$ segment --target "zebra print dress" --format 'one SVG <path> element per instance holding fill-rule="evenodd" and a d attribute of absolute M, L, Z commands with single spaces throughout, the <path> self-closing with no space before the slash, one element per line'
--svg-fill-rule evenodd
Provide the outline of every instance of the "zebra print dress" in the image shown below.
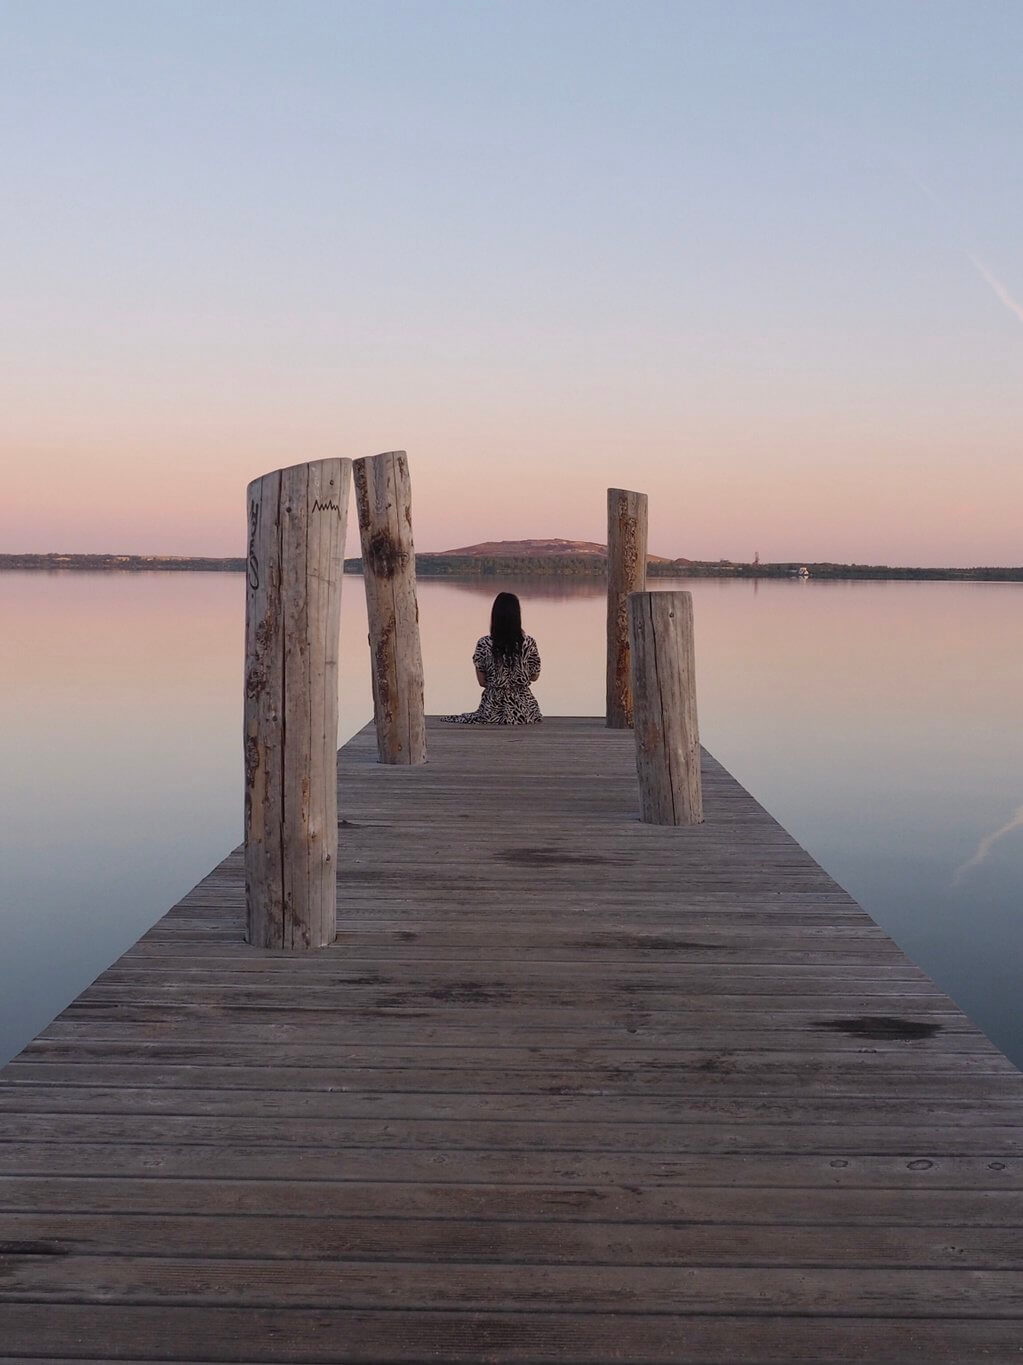
<path fill-rule="evenodd" d="M 495 655 L 489 634 L 478 641 L 473 656 L 473 663 L 487 678 L 478 709 L 474 712 L 444 716 L 442 720 L 458 724 L 522 725 L 541 722 L 542 714 L 529 686 L 540 675 L 540 658 L 535 638 L 524 635 L 520 653 L 509 662 Z"/>

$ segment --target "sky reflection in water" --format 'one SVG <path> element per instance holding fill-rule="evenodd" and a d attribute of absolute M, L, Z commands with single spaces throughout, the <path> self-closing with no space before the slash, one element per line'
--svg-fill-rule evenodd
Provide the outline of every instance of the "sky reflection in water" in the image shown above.
<path fill-rule="evenodd" d="M 1015 1060 L 1023 1062 L 1023 1014 L 1016 977 L 1023 950 L 1023 735 L 1017 719 L 1023 667 L 1018 620 L 1021 584 L 751 582 L 654 580 L 653 587 L 686 586 L 694 594 L 701 738 L 713 752 Z M 0 796 L 0 907 L 6 951 L 0 967 L 0 1058 L 13 1054 L 241 839 L 241 658 L 245 584 L 239 574 L 53 575 L 3 573 L 0 590 L 5 627 L 0 652 L 4 681 L 3 787 Z M 522 596 L 526 628 L 538 638 L 545 668 L 535 691 L 546 713 L 598 714 L 603 710 L 604 589 L 587 582 L 425 581 L 419 590 L 429 712 L 471 709 L 478 697 L 469 659 L 496 590 L 510 588 Z M 341 740 L 371 716 L 365 610 L 360 579 L 345 585 L 341 653 Z"/>

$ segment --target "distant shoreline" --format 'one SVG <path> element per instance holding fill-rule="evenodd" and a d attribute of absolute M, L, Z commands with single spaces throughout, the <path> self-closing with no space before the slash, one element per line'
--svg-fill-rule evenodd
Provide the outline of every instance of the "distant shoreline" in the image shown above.
<path fill-rule="evenodd" d="M 723 561 L 686 561 L 652 560 L 648 566 L 648 577 L 771 578 L 794 578 L 805 568 L 813 580 L 1023 581 L 1023 566 L 922 567 L 827 563 L 803 561 L 752 564 Z M 597 554 L 520 556 L 443 555 L 429 552 L 416 555 L 417 575 L 423 578 L 500 578 L 527 577 L 589 579 L 604 578 L 606 559 Z M 244 572 L 247 563 L 243 557 L 204 557 L 53 553 L 49 554 L 0 554 L 0 570 L 59 572 Z M 345 572 L 360 573 L 363 567 L 361 558 L 345 559 Z"/>

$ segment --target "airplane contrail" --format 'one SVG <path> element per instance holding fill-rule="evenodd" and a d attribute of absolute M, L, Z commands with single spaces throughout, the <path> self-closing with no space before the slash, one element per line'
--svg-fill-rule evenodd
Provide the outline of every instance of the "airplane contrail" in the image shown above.
<path fill-rule="evenodd" d="M 952 230 L 952 235 L 958 239 L 957 245 L 984 282 L 985 282 L 1005 308 L 1023 322 L 1023 306 L 987 265 L 961 242 L 962 234 L 958 229 L 949 210 L 927 183 L 922 180 L 914 171 L 901 167 L 917 187 L 936 208 Z"/>
<path fill-rule="evenodd" d="M 1023 806 L 1019 806 L 1007 822 L 999 828 L 981 839 L 975 852 L 972 857 L 956 869 L 953 875 L 953 883 L 958 883 L 967 872 L 985 861 L 998 841 L 1006 835 L 1019 828 L 1023 828 Z"/>
<path fill-rule="evenodd" d="M 1023 323 L 1023 305 L 1016 300 L 1004 285 L 983 262 L 967 249 L 966 255 L 974 267 L 1006 308 L 1017 316 L 1019 320 Z"/>

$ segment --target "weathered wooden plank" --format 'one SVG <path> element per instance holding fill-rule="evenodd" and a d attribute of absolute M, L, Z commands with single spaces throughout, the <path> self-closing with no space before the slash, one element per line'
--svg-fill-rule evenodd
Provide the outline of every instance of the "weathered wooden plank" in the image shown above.
<path fill-rule="evenodd" d="M 734 904 L 743 897 L 732 894 L 720 910 L 653 908 L 643 914 L 643 926 L 648 936 L 677 935 L 683 938 L 707 931 L 733 937 L 747 922 L 753 932 L 765 935 L 776 927 L 780 933 L 779 950 L 784 948 L 784 935 L 804 929 L 825 936 L 832 934 L 854 934 L 865 924 L 859 913 L 806 911 L 790 899 L 773 901 L 775 909 L 752 909 Z M 401 923 L 408 925 L 411 899 L 397 900 L 383 893 L 368 911 L 363 905 L 340 928 L 337 943 L 345 946 L 364 933 L 410 933 L 418 938 L 447 933 L 454 938 L 479 922 L 470 897 L 445 896 L 431 903 L 427 895 L 415 902 L 416 929 L 401 929 Z M 151 929 L 144 940 L 146 949 L 166 946 L 167 952 L 197 951 L 231 952 L 237 943 L 241 919 L 211 915 L 205 919 L 194 916 L 163 920 Z M 592 903 L 566 909 L 595 940 L 593 947 L 597 949 L 603 936 L 625 940 L 628 934 L 628 906 L 617 912 Z M 518 909 L 508 920 L 508 933 L 539 942 L 550 921 L 533 908 Z"/>
<path fill-rule="evenodd" d="M 866 1154 L 847 1145 L 833 1152 L 688 1152 L 650 1153 L 635 1149 L 607 1150 L 435 1147 L 417 1151 L 398 1145 L 302 1146 L 287 1154 L 263 1146 L 206 1144 L 0 1143 L 0 1178 L 10 1200 L 16 1182 L 27 1179 L 45 1192 L 41 1207 L 49 1209 L 57 1187 L 43 1182 L 74 1181 L 84 1209 L 96 1208 L 100 1183 L 109 1190 L 128 1180 L 136 1192 L 151 1181 L 159 1185 L 156 1208 L 166 1208 L 177 1182 L 213 1183 L 242 1191 L 246 1208 L 275 1208 L 277 1186 L 308 1185 L 325 1192 L 329 1182 L 382 1181 L 406 1185 L 410 1202 L 417 1197 L 412 1187 L 422 1183 L 549 1184 L 554 1182 L 587 1187 L 615 1198 L 621 1189 L 710 1186 L 915 1189 L 936 1187 L 999 1191 L 1018 1188 L 1023 1177 L 1023 1158 L 1000 1151 L 997 1141 L 972 1153 L 949 1153 L 909 1143 L 901 1132 L 902 1145 L 890 1154 Z M 140 1209 L 154 1206 L 140 1193 Z"/>
<path fill-rule="evenodd" d="M 656 1227 L 662 1240 L 701 1229 L 709 1235 L 737 1227 L 745 1238 L 755 1226 L 843 1230 L 835 1240 L 843 1243 L 850 1228 L 888 1233 L 909 1228 L 929 1232 L 960 1228 L 1018 1231 L 1023 1225 L 1023 1186 L 999 1191 L 925 1186 L 919 1188 L 715 1185 L 619 1185 L 604 1188 L 575 1184 L 394 1181 L 300 1182 L 152 1180 L 87 1180 L 59 1179 L 49 1188 L 30 1178 L 0 1183 L 0 1243 L 61 1242 L 80 1253 L 119 1254 L 130 1247 L 150 1256 L 177 1249 L 191 1255 L 200 1245 L 207 1254 L 250 1254 L 270 1257 L 316 1255 L 315 1247 L 335 1247 L 335 1239 L 371 1236 L 382 1251 L 393 1245 L 394 1230 L 371 1223 L 396 1219 L 422 1222 L 438 1257 L 444 1253 L 441 1224 L 453 1220 L 564 1227 L 566 1236 L 582 1221 L 599 1225 L 589 1236 L 610 1236 L 614 1226 L 636 1239 L 643 1227 Z M 748 1249 L 754 1261 L 785 1265 L 790 1261 L 765 1240 L 761 1247 Z M 548 1259 L 531 1251 L 529 1235 L 524 1233 L 513 1258 Z M 906 1258 L 911 1239 L 889 1250 L 905 1264 L 926 1264 Z M 1023 1258 L 1023 1239 L 999 1253 Z M 288 1234 L 306 1244 L 292 1253 Z M 129 1224 L 118 1216 L 126 1211 L 140 1218 Z M 55 1254 L 61 1249 L 40 1247 L 37 1254 Z"/>
<path fill-rule="evenodd" d="M 1011 1064 L 994 1054 L 923 1053 L 908 1059 L 885 1052 L 801 1054 L 786 1052 L 633 1052 L 608 1053 L 600 1066 L 584 1049 L 544 1052 L 538 1049 L 533 1066 L 530 1049 L 442 1048 L 348 1048 L 340 1058 L 333 1049 L 314 1057 L 290 1047 L 275 1051 L 275 1067 L 264 1066 L 265 1049 L 240 1045 L 209 1049 L 106 1050 L 89 1045 L 51 1053 L 26 1051 L 9 1069 L 9 1084 L 42 1086 L 167 1087 L 182 1089 L 317 1090 L 477 1089 L 484 1078 L 487 1090 L 605 1091 L 630 1094 L 653 1088 L 662 1092 L 734 1089 L 740 1075 L 757 1092 L 791 1086 L 804 1095 L 808 1086 L 835 1087 L 875 1084 L 964 1085 L 963 1098 L 974 1083 L 1001 1089 L 1001 1078 L 1012 1075 Z"/>
<path fill-rule="evenodd" d="M 0 1303 L 29 1298 L 43 1302 L 74 1302 L 90 1298 L 108 1302 L 229 1306 L 373 1309 L 388 1301 L 406 1308 L 471 1311 L 573 1311 L 584 1294 L 591 1312 L 685 1313 L 854 1314 L 869 1303 L 874 1313 L 895 1317 L 925 1316 L 1023 1318 L 1017 1271 L 875 1268 L 813 1266 L 812 1276 L 802 1267 L 639 1266 L 617 1263 L 611 1276 L 591 1266 L 517 1264 L 512 1274 L 506 1265 L 464 1261 L 439 1264 L 390 1259 L 385 1284 L 377 1262 L 221 1258 L 12 1254 L 5 1258 Z"/>
<path fill-rule="evenodd" d="M 534 1008 L 526 1019 L 516 1011 L 464 1009 L 434 1001 L 416 1009 L 355 1007 L 321 1010 L 231 1008 L 225 1002 L 219 1006 L 122 1005 L 101 1002 L 67 1011 L 40 1035 L 46 1040 L 175 1038 L 182 1042 L 234 1042 L 243 1026 L 246 1040 L 285 1043 L 308 1035 L 310 1046 L 341 1046 L 367 1039 L 380 1042 L 409 1041 L 411 1034 L 425 1043 L 478 1044 L 482 1017 L 501 1041 L 493 1045 L 546 1045 L 555 1036 L 565 1045 L 618 1046 L 634 1043 L 651 1046 L 724 1048 L 756 1045 L 757 1038 L 779 1047 L 800 1046 L 830 1050 L 845 1041 L 857 1050 L 890 1042 L 898 1051 L 922 1050 L 937 1038 L 944 1050 L 995 1050 L 958 1012 L 904 1008 L 896 1015 L 877 1008 L 877 1001 L 843 999 L 817 1008 L 674 1011 L 652 1011 L 640 1005 L 618 1006 L 614 1014 L 572 1013 Z"/>
<path fill-rule="evenodd" d="M 236 1090 L 257 1095 L 274 1092 L 358 1092 L 417 1093 L 424 1092 L 547 1095 L 581 1094 L 639 1096 L 652 1092 L 662 1096 L 737 1094 L 741 1074 L 750 1094 L 804 1096 L 811 1085 L 820 1095 L 883 1096 L 894 1094 L 913 1098 L 998 1099 L 1003 1096 L 1005 1078 L 1012 1075 L 1009 1064 L 969 1055 L 929 1058 L 911 1067 L 887 1064 L 887 1056 L 828 1058 L 817 1065 L 790 1057 L 783 1064 L 765 1065 L 761 1056 L 746 1054 L 736 1064 L 731 1057 L 705 1054 L 690 1062 L 628 1058 L 623 1064 L 599 1067 L 580 1057 L 574 1065 L 566 1058 L 561 1068 L 540 1055 L 531 1068 L 527 1050 L 521 1050 L 520 1065 L 495 1066 L 490 1052 L 455 1052 L 446 1062 L 437 1055 L 388 1059 L 374 1066 L 350 1055 L 331 1065 L 253 1065 L 240 1057 L 231 1064 L 110 1063 L 90 1058 L 71 1063 L 21 1061 L 10 1066 L 10 1079 L 0 1085 L 2 1108 L 41 1107 L 47 1097 L 59 1093 L 64 1104 L 77 1103 L 78 1091 L 171 1095 L 184 1106 L 190 1092 L 228 1094 Z"/>
<path fill-rule="evenodd" d="M 207 1308 L 199 1325 L 189 1306 L 72 1305 L 12 1305 L 4 1310 L 5 1345 L 11 1361 L 29 1356 L 71 1360 L 87 1359 L 88 1343 L 102 1341 L 105 1359 L 122 1361 L 207 1362 L 319 1365 L 326 1359 L 351 1365 L 440 1360 L 618 1365 L 624 1359 L 669 1365 L 688 1360 L 706 1365 L 820 1365 L 821 1360 L 870 1362 L 874 1365 L 962 1365 L 966 1362 L 1019 1363 L 1018 1328 L 999 1319 L 897 1317 L 874 1314 L 843 1318 L 822 1312 L 809 1320 L 767 1311 L 758 1316 L 573 1312 L 522 1313 L 386 1310 Z"/>
<path fill-rule="evenodd" d="M 414 1073 L 379 1073 L 372 1083 L 345 1084 L 345 1072 L 337 1073 L 336 1083 L 321 1089 L 271 1086 L 215 1088 L 130 1085 L 12 1083 L 0 1089 L 0 1114 L 16 1116 L 8 1133 L 15 1135 L 19 1116 L 48 1114 L 202 1117 L 271 1114 L 284 1118 L 339 1119 L 374 1117 L 449 1119 L 469 1122 L 518 1117 L 534 1109 L 542 1097 L 546 1121 L 587 1123 L 599 1120 L 640 1124 L 842 1122 L 888 1121 L 912 1125 L 924 1098 L 936 1122 L 951 1125 L 971 1122 L 978 1114 L 993 1122 L 1023 1122 L 1023 1097 L 1005 1099 L 1005 1078 L 953 1078 L 914 1086 L 909 1078 L 896 1075 L 889 1084 L 869 1077 L 842 1086 L 819 1080 L 812 1100 L 806 1100 L 806 1086 L 790 1081 L 773 1086 L 751 1077 L 745 1084 L 725 1075 L 688 1085 L 633 1086 L 618 1080 L 609 1085 L 589 1084 L 564 1072 L 546 1081 L 525 1078 L 509 1084 L 493 1073 L 470 1073 L 471 1079 L 441 1072 L 440 1083 L 418 1083 Z"/>
<path fill-rule="evenodd" d="M 860 990 L 863 982 L 892 985 L 908 994 L 942 994 L 920 969 L 898 957 L 875 962 L 826 959 L 812 962 L 775 961 L 753 962 L 738 960 L 694 962 L 689 958 L 660 956 L 637 962 L 542 957 L 486 960 L 456 952 L 444 957 L 419 958 L 395 957 L 384 960 L 364 956 L 327 960 L 308 972 L 292 957 L 271 962 L 265 958 L 241 959 L 229 963 L 189 962 L 166 958 L 158 965 L 122 962 L 103 973 L 93 987 L 135 987 L 141 992 L 162 984 L 170 989 L 193 984 L 294 990 L 297 984 L 336 985 L 354 988 L 409 982 L 424 985 L 465 978 L 467 964 L 480 968 L 487 980 L 503 986 L 523 981 L 585 987 L 615 985 L 626 991 L 669 985 L 675 986 L 675 999 L 696 989 L 733 993 L 735 983 L 755 983 L 758 989 L 777 981 L 787 990 L 791 987 L 827 989 L 836 983 Z"/>
<path fill-rule="evenodd" d="M 607 1224 L 663 1224 L 670 1231 L 691 1226 L 797 1225 L 818 1227 L 1023 1228 L 1023 1190 L 1018 1163 L 1003 1176 L 1005 1188 L 973 1188 L 964 1178 L 991 1180 L 991 1167 L 962 1158 L 948 1162 L 947 1177 L 878 1161 L 860 1179 L 873 1173 L 875 1183 L 850 1183 L 847 1169 L 828 1163 L 710 1159 L 689 1162 L 685 1170 L 655 1182 L 584 1181 L 579 1170 L 572 1181 L 525 1181 L 507 1160 L 502 1171 L 485 1153 L 473 1162 L 493 1178 L 467 1181 L 458 1161 L 446 1180 L 436 1178 L 451 1164 L 417 1162 L 408 1179 L 285 1180 L 263 1183 L 250 1179 L 215 1181 L 190 1178 L 55 1177 L 52 1188 L 33 1177 L 5 1177 L 0 1183 L 3 1241 L 24 1240 L 27 1224 L 11 1221 L 45 1213 L 50 1222 L 134 1212 L 208 1218 L 243 1217 L 271 1232 L 271 1220 L 291 1218 L 295 1223 L 365 1218 L 454 1219 L 572 1223 L 584 1220 Z M 624 1175 L 624 1163 L 608 1157 L 593 1165 Z M 747 1183 L 773 1171 L 777 1185 Z M 262 1254 L 282 1254 L 271 1235 Z M 403 1172 L 392 1156 L 389 1172 L 399 1178 Z M 184 1245 L 190 1255 L 205 1239 Z M 718 1176 L 718 1183 L 709 1183 L 698 1176 Z M 125 1223 L 123 1237 L 135 1236 Z M 764 1248 L 772 1264 L 779 1258 Z"/>
<path fill-rule="evenodd" d="M 990 1116 L 972 1106 L 957 1112 L 946 1105 L 930 1105 L 910 1116 L 863 1105 L 857 1110 L 833 1100 L 825 1102 L 827 1117 L 805 1122 L 806 1107 L 788 1106 L 789 1121 L 768 1116 L 786 1113 L 786 1106 L 725 1106 L 702 1122 L 652 1123 L 596 1121 L 578 1116 L 563 1122 L 525 1118 L 486 1118 L 478 1114 L 455 1116 L 309 1118 L 182 1115 L 14 1114 L 3 1121 L 7 1143 L 49 1144 L 222 1144 L 270 1148 L 279 1143 L 300 1147 L 389 1145 L 422 1151 L 476 1149 L 645 1152 L 666 1154 L 707 1153 L 741 1153 L 902 1154 L 928 1160 L 935 1155 L 1023 1155 L 1023 1130 L 1015 1110 L 1003 1108 Z M 51 1155 L 40 1150 L 38 1161 L 45 1166 Z M 548 1105 L 520 1104 L 527 1112 Z"/>
<path fill-rule="evenodd" d="M 669 980 L 617 977 L 592 981 L 574 991 L 569 981 L 490 977 L 483 972 L 454 972 L 446 975 L 366 978 L 340 970 L 334 985 L 308 984 L 295 1006 L 295 991 L 269 981 L 226 985 L 214 982 L 154 983 L 144 986 L 97 983 L 83 992 L 70 1016 L 96 1007 L 153 1006 L 168 998 L 182 1006 L 223 1007 L 239 1011 L 341 1014 L 344 1009 L 408 1010 L 445 1004 L 467 1012 L 484 1008 L 511 1015 L 535 1008 L 539 1022 L 567 1022 L 566 1017 L 601 1017 L 601 1000 L 613 992 L 625 1004 L 665 1016 L 763 1011 L 765 1006 L 776 1007 L 779 1014 L 826 1005 L 834 1013 L 894 1015 L 901 1006 L 917 1014 L 952 1015 L 948 1000 L 929 982 L 921 979 L 888 981 L 836 976 L 808 980 L 780 972 L 766 977 L 686 975 L 676 991 Z"/>
<path fill-rule="evenodd" d="M 864 1038 L 857 1029 L 814 1027 L 770 1030 L 720 1026 L 658 1033 L 646 1027 L 628 1035 L 622 1024 L 606 1030 L 567 1028 L 557 1034 L 560 1043 L 570 1051 L 592 1056 L 595 1048 L 609 1056 L 646 1053 L 669 1060 L 675 1052 L 703 1054 L 711 1060 L 752 1051 L 769 1061 L 773 1056 L 797 1052 L 812 1060 L 835 1055 L 848 1058 L 887 1057 L 896 1070 L 919 1059 L 950 1057 L 977 1066 L 983 1062 L 1012 1067 L 985 1037 L 969 1030 L 931 1032 L 927 1025 L 919 1036 L 905 1040 L 892 1032 Z M 241 1045 L 221 1014 L 206 1030 L 180 1033 L 169 1042 L 154 1025 L 101 1023 L 94 1028 L 87 1022 L 40 1036 L 10 1066 L 29 1059 L 126 1056 L 142 1062 L 158 1058 L 207 1065 L 221 1057 L 230 1062 Z M 363 1017 L 343 1046 L 329 1035 L 316 1035 L 303 1047 L 284 1030 L 257 1024 L 253 1045 L 260 1053 L 259 1030 L 275 1043 L 275 1059 L 297 1068 L 351 1057 L 351 1049 L 376 1046 L 388 1054 L 407 1047 L 413 1055 L 421 1048 L 457 1049 L 485 1047 L 499 1057 L 521 1050 L 540 1052 L 550 1046 L 550 1033 L 517 1029 L 504 1040 L 481 1044 L 478 1029 L 422 1022 L 415 1041 L 399 1028 L 374 1032 Z"/>
<path fill-rule="evenodd" d="M 1006 1211 L 974 1203 L 958 1214 L 961 1196 L 936 1191 L 949 1207 L 952 1221 L 943 1220 L 940 1210 L 924 1207 L 889 1213 L 885 1200 L 875 1199 L 873 1222 L 842 1223 L 842 1203 L 802 1200 L 801 1207 L 819 1221 L 800 1224 L 791 1219 L 791 1192 L 753 1211 L 763 1214 L 757 1221 L 727 1221 L 730 1214 L 745 1215 L 746 1206 L 706 1199 L 701 1210 L 685 1207 L 677 1223 L 659 1221 L 655 1210 L 645 1206 L 635 1210 L 641 1221 L 577 1219 L 575 1208 L 566 1209 L 564 1192 L 551 1192 L 545 1201 L 512 1188 L 515 1205 L 510 1219 L 474 1216 L 476 1208 L 490 1207 L 489 1191 L 447 1192 L 439 1216 L 415 1217 L 401 1201 L 402 1186 L 372 1190 L 375 1206 L 357 1215 L 335 1214 L 328 1218 L 218 1214 L 159 1216 L 108 1214 L 0 1214 L 0 1253 L 31 1268 L 36 1259 L 62 1256 L 188 1258 L 201 1246 L 204 1259 L 291 1261 L 388 1261 L 399 1235 L 406 1260 L 436 1262 L 488 1261 L 504 1265 L 851 1267 L 1004 1270 L 1023 1270 L 1022 1195 Z M 982 1217 L 994 1217 L 1002 1226 L 974 1225 Z M 772 1225 L 772 1237 L 764 1238 L 763 1223 Z M 863 1220 L 864 1204 L 858 1202 L 856 1213 Z M 705 1222 L 693 1221 L 699 1210 Z"/>
<path fill-rule="evenodd" d="M 818 926 L 811 922 L 799 928 L 784 924 L 723 926 L 706 917 L 689 917 L 680 925 L 676 920 L 660 933 L 650 928 L 631 933 L 623 928 L 592 926 L 587 930 L 559 934 L 543 924 L 505 926 L 500 944 L 465 922 L 439 920 L 431 924 L 420 919 L 416 930 L 403 930 L 400 918 L 353 924 L 350 918 L 338 937 L 347 961 L 456 960 L 463 956 L 516 963 L 538 957 L 543 961 L 636 963 L 665 960 L 732 962 L 877 961 L 902 960 L 898 948 L 875 931 L 857 926 Z M 196 965 L 229 965 L 231 969 L 275 971 L 283 959 L 253 958 L 237 950 L 232 943 L 197 943 L 185 945 L 146 939 L 122 956 L 122 965 L 159 970 L 161 958 Z M 700 925 L 699 934 L 685 934 L 689 925 Z M 331 964 L 316 959 L 315 966 L 329 971 Z"/>

